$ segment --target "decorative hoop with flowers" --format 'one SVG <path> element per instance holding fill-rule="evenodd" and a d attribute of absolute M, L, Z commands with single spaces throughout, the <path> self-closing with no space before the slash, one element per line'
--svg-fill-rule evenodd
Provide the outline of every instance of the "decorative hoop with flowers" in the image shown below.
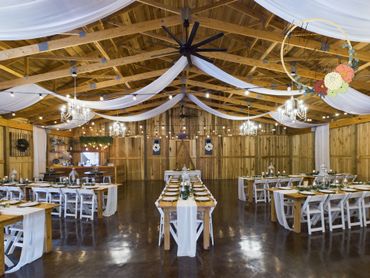
<path fill-rule="evenodd" d="M 284 46 L 287 40 L 291 34 L 299 25 L 294 25 L 290 28 L 288 30 L 282 42 L 280 54 L 281 63 L 285 72 L 292 81 L 297 84 L 298 89 L 304 90 L 305 94 L 310 93 L 315 93 L 320 96 L 323 97 L 327 95 L 334 96 L 339 93 L 345 92 L 349 87 L 349 83 L 351 83 L 354 77 L 355 73 L 355 69 L 358 65 L 358 60 L 354 58 L 355 51 L 352 46 L 349 40 L 346 32 L 337 24 L 331 21 L 325 19 L 315 18 L 308 19 L 301 21 L 302 25 L 311 23 L 312 22 L 322 22 L 332 26 L 338 29 L 342 33 L 344 38 L 346 42 L 343 47 L 348 49 L 348 60 L 347 64 L 338 64 L 333 71 L 326 74 L 323 80 L 318 80 L 314 83 L 313 87 L 307 85 L 300 82 L 300 78 L 298 75 L 292 76 L 292 74 L 287 70 L 284 59 Z"/>

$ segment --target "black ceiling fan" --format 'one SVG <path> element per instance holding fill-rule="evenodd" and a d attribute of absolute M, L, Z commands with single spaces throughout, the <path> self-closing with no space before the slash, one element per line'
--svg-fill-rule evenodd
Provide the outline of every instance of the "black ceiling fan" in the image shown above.
<path fill-rule="evenodd" d="M 163 30 L 180 46 L 174 48 L 178 50 L 170 53 L 175 53 L 179 52 L 181 56 L 186 56 L 188 61 L 189 65 L 192 65 L 191 55 L 198 57 L 212 63 L 212 61 L 198 52 L 224 52 L 228 50 L 225 48 L 199 48 L 209 43 L 222 37 L 225 34 L 221 32 L 194 44 L 193 43 L 195 37 L 200 24 L 199 22 L 195 21 L 189 36 L 188 30 L 189 26 L 189 20 L 185 18 L 183 24 L 185 31 L 185 42 L 177 38 L 166 26 L 162 26 Z"/>

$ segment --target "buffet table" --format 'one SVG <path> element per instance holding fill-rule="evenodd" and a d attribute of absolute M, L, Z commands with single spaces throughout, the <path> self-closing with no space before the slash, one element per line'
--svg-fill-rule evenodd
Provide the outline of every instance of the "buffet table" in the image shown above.
<path fill-rule="evenodd" d="M 86 177 L 95 177 L 97 182 L 102 182 L 102 176 L 112 176 L 112 182 L 117 182 L 117 170 L 115 166 L 100 166 L 96 167 L 90 166 L 62 166 L 57 165 L 53 166 L 50 166 L 49 169 L 53 169 L 53 171 L 48 171 L 44 176 L 44 180 L 55 182 L 58 177 L 62 177 L 64 176 L 68 177 L 73 168 L 78 172 L 79 178 Z"/>
<path fill-rule="evenodd" d="M 166 170 L 164 173 L 164 181 L 167 182 L 171 176 L 181 176 L 183 172 L 182 170 Z M 199 170 L 187 170 L 189 171 L 185 171 L 189 174 L 190 177 L 193 177 L 198 176 L 200 179 L 201 177 L 201 171 Z"/>

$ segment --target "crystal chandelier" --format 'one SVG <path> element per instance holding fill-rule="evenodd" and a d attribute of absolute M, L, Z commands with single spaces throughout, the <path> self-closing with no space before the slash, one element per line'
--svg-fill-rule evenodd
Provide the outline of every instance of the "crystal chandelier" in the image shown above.
<path fill-rule="evenodd" d="M 299 100 L 292 97 L 286 101 L 284 105 L 278 108 L 278 111 L 280 118 L 287 117 L 293 122 L 297 120 L 297 118 L 303 119 L 305 122 L 307 118 L 307 106 L 305 105 L 303 100 Z"/>
<path fill-rule="evenodd" d="M 91 111 L 90 109 L 80 105 L 77 100 L 76 93 L 76 85 L 77 79 L 76 81 L 77 76 L 76 72 L 72 72 L 72 76 L 74 79 L 74 97 L 72 100 L 68 101 L 68 104 L 61 107 L 61 114 L 60 112 L 62 122 L 68 122 L 72 120 L 83 122 L 84 122 L 88 121 L 91 115 Z"/>
<path fill-rule="evenodd" d="M 252 136 L 256 136 L 257 134 L 258 126 L 252 121 L 251 121 L 248 119 L 247 121 L 243 123 L 240 127 L 240 134 L 243 135 Z M 250 106 L 248 106 L 248 118 L 249 116 L 249 110 Z"/>
<path fill-rule="evenodd" d="M 127 129 L 124 123 L 117 121 L 116 121 L 110 126 L 109 127 L 109 132 L 110 136 L 119 137 L 124 137 L 126 135 L 126 131 Z"/>

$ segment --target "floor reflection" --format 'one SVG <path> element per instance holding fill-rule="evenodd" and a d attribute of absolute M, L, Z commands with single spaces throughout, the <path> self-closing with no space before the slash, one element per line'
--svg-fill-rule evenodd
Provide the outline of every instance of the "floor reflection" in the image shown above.
<path fill-rule="evenodd" d="M 263 204 L 251 205 L 237 200 L 237 181 L 207 181 L 207 185 L 219 203 L 213 214 L 215 245 L 208 251 L 202 250 L 202 240 L 198 242 L 196 258 L 177 258 L 176 247 L 172 240 L 171 250 L 167 252 L 157 246 L 159 217 L 154 202 L 162 190 L 163 182 L 132 182 L 119 189 L 119 212 L 111 217 L 93 221 L 53 218 L 53 237 L 54 251 L 33 263 L 28 265 L 15 274 L 5 276 L 8 277 L 187 277 L 334 277 L 367 277 L 370 263 L 370 228 L 354 228 L 350 230 L 318 233 L 308 236 L 305 227 L 302 234 L 295 234 L 270 221 L 269 205 Z"/>

